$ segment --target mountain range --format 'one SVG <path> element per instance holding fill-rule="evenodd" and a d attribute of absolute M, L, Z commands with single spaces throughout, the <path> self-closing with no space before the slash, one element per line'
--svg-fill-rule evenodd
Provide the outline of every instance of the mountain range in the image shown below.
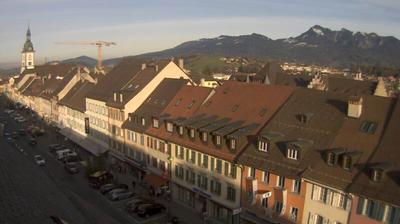
<path fill-rule="evenodd" d="M 346 68 L 352 66 L 362 65 L 367 66 L 400 68 L 400 40 L 392 36 L 381 36 L 375 33 L 354 32 L 343 28 L 340 30 L 334 30 L 316 25 L 298 36 L 274 40 L 266 36 L 254 33 L 249 35 L 230 36 L 224 35 L 214 38 L 205 38 L 197 40 L 185 42 L 175 47 L 160 51 L 133 56 L 131 57 L 150 58 L 159 58 L 182 57 L 196 55 L 231 56 L 283 61 L 310 64 L 325 65 Z M 80 57 L 64 60 L 60 63 L 78 63 L 92 67 L 96 66 L 97 60 L 86 56 L 80 56 Z M 108 66 L 112 66 L 119 62 L 123 57 L 104 60 L 103 65 Z M 4 71 L 0 71 L 0 73 L 7 73 Z"/>
<path fill-rule="evenodd" d="M 204 54 L 246 57 L 312 64 L 327 65 L 339 67 L 347 67 L 353 65 L 364 65 L 384 67 L 400 67 L 400 41 L 392 36 L 380 36 L 375 33 L 371 33 L 353 32 L 344 28 L 337 31 L 315 25 L 299 36 L 274 40 L 266 36 L 254 33 L 249 35 L 231 36 L 222 35 L 215 38 L 206 38 L 198 40 L 185 42 L 173 48 L 157 52 L 145 54 L 139 56 L 157 58 L 174 57 L 197 54 Z"/>

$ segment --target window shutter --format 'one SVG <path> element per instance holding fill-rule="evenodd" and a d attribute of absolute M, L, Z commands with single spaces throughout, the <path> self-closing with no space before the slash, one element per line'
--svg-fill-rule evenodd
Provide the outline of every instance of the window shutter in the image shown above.
<path fill-rule="evenodd" d="M 178 147 L 179 146 L 175 145 L 175 157 L 178 158 Z"/>
<path fill-rule="evenodd" d="M 236 165 L 231 164 L 231 174 L 233 179 L 236 179 L 237 168 Z"/>
<path fill-rule="evenodd" d="M 365 200 L 364 198 L 360 197 L 358 201 L 357 210 L 357 214 L 363 214 L 363 211 Z"/>
<path fill-rule="evenodd" d="M 228 176 L 229 172 L 229 165 L 226 161 L 224 164 L 224 172 L 225 176 Z"/>

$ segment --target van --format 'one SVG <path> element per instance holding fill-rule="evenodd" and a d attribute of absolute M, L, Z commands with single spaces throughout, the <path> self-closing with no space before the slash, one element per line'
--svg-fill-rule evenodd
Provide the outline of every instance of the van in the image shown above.
<path fill-rule="evenodd" d="M 56 151 L 56 157 L 59 161 L 60 160 L 64 157 L 65 157 L 65 153 L 66 155 L 69 151 L 70 152 L 72 151 L 69 149 L 64 149 Z"/>

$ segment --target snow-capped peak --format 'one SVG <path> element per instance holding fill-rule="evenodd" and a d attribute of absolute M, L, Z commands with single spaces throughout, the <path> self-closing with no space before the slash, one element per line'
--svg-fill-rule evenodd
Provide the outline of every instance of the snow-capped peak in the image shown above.
<path fill-rule="evenodd" d="M 323 36 L 324 34 L 324 32 L 320 29 L 313 27 L 312 30 L 313 32 L 320 36 Z"/>

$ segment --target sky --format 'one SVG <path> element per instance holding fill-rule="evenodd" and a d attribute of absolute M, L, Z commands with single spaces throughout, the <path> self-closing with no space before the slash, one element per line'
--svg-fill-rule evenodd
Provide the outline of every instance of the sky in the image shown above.
<path fill-rule="evenodd" d="M 59 0 L 0 0 L 0 68 L 14 66 L 19 60 L 28 24 L 30 24 L 32 35 L 32 41 L 35 49 L 36 63 L 40 63 L 85 55 L 96 58 L 97 50 L 95 46 L 85 45 L 62 45 L 54 43 L 65 41 L 93 41 L 100 40 L 117 42 L 116 46 L 107 47 L 103 50 L 104 58 L 109 58 L 133 55 L 167 49 L 175 46 L 185 41 L 216 37 L 220 35 L 241 35 L 255 33 L 263 34 L 273 39 L 286 38 L 299 35 L 307 30 L 312 26 L 317 24 L 335 30 L 345 28 L 353 31 L 374 32 L 380 35 L 400 37 L 400 0 L 394 0 L 212 0 Z"/>

